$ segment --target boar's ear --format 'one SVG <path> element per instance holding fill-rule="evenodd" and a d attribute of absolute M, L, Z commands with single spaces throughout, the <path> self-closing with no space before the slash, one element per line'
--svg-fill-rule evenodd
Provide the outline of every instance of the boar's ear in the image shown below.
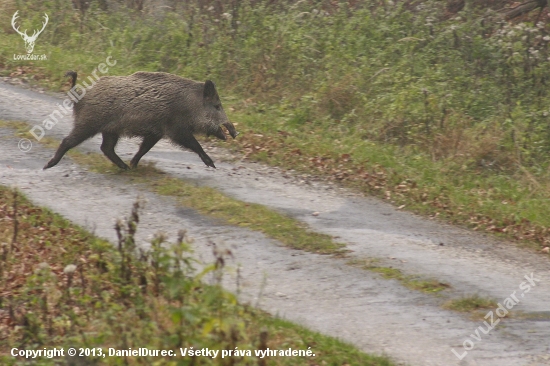
<path fill-rule="evenodd" d="M 218 99 L 219 99 L 215 86 L 213 82 L 209 80 L 205 81 L 203 96 L 205 102 L 214 102 Z"/>

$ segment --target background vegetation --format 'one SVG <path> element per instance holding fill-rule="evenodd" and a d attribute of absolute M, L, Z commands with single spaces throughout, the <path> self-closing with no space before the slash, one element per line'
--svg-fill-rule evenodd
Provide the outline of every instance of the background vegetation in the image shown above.
<path fill-rule="evenodd" d="M 157 235 L 147 251 L 134 240 L 141 212 L 140 201 L 136 202 L 128 218 L 117 222 L 115 229 L 119 238 L 117 247 L 87 232 L 48 210 L 33 205 L 17 192 L 0 185 L 0 364 L 5 365 L 88 365 L 293 365 L 349 365 L 388 366 L 392 364 L 388 359 L 366 355 L 349 345 L 307 330 L 288 322 L 274 318 L 250 306 L 238 304 L 236 296 L 221 289 L 225 260 L 231 253 L 216 249 L 211 266 L 193 261 L 185 231 L 178 233 L 176 243 L 169 244 L 164 235 Z M 121 350 L 144 348 L 175 351 L 178 357 L 98 357 L 99 353 L 79 357 L 22 359 L 9 356 L 13 347 L 20 349 L 37 350 L 63 347 L 66 353 L 69 347 L 102 349 L 105 355 L 110 347 Z M 180 357 L 180 348 L 251 351 L 252 356 L 210 357 Z M 309 346 L 316 357 L 256 357 L 253 350 L 278 349 L 307 350 Z"/>
<path fill-rule="evenodd" d="M 544 249 L 550 241 L 550 216 L 547 211 L 550 194 L 550 107 L 547 88 L 550 62 L 550 36 L 545 9 L 539 14 L 497 12 L 492 2 L 436 1 L 240 0 L 89 0 L 49 0 L 38 2 L 0 0 L 0 74 L 66 91 L 65 71 L 75 69 L 82 81 L 110 54 L 117 62 L 108 75 L 126 75 L 139 70 L 164 71 L 199 80 L 214 79 L 222 95 L 227 112 L 243 133 L 231 146 L 247 157 L 319 175 L 379 196 L 401 207 L 520 239 L 531 239 Z M 134 251 L 132 239 L 122 240 L 118 251 L 52 214 L 23 202 L 20 241 L 12 241 L 13 202 L 5 188 L 0 193 L 0 242 L 8 243 L 1 248 L 0 279 L 3 312 L 0 333 L 5 346 L 24 344 L 26 348 L 56 345 L 104 345 L 122 348 L 145 346 L 163 348 L 182 346 L 182 339 L 205 347 L 262 347 L 260 324 L 269 326 L 270 346 L 315 346 L 325 352 L 327 364 L 387 364 L 387 360 L 371 360 L 339 343 L 267 318 L 237 303 L 232 295 L 223 293 L 218 286 L 203 286 L 199 278 L 190 274 L 183 240 L 168 253 L 158 245 L 142 260 L 127 254 Z M 40 29 L 44 12 L 49 15 L 49 24 L 38 39 L 34 54 L 47 54 L 48 61 L 14 61 L 13 54 L 25 54 L 21 37 L 11 28 L 11 17 L 18 9 L 20 29 Z M 76 272 L 66 271 L 68 264 L 77 264 Z"/>
<path fill-rule="evenodd" d="M 518 18 L 491 8 L 498 4 L 479 1 L 351 1 L 319 0 L 283 1 L 146 0 L 74 2 L 54 0 L 33 3 L 11 0 L 1 0 L 0 23 L 5 36 L 0 39 L 0 64 L 3 74 L 33 79 L 57 89 L 68 85 L 62 74 L 69 69 L 77 69 L 82 80 L 110 54 L 118 63 L 108 71 L 110 75 L 125 75 L 139 70 L 164 71 L 199 80 L 214 79 L 225 99 L 226 108 L 244 134 L 237 139 L 237 148 L 250 157 L 320 175 L 356 186 L 409 209 L 517 238 L 535 240 L 543 248 L 550 242 L 550 216 L 546 214 L 549 199 L 550 107 L 548 102 L 549 34 L 547 11 Z M 22 28 L 39 28 L 43 12 L 50 14 L 50 23 L 38 40 L 35 54 L 47 53 L 48 62 L 13 61 L 13 53 L 24 53 L 21 39 L 11 28 L 10 19 L 15 10 L 20 10 Z"/>

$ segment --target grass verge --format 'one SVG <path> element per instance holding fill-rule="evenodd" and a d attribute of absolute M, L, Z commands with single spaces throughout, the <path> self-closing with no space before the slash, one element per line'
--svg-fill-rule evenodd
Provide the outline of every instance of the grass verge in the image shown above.
<path fill-rule="evenodd" d="M 119 61 L 108 71 L 109 75 L 128 75 L 135 71 L 166 71 L 199 80 L 216 79 L 225 101 L 242 100 L 227 111 L 240 122 L 244 134 L 236 142 L 252 158 L 322 176 L 384 198 L 400 207 L 481 230 L 536 243 L 537 250 L 550 246 L 550 216 L 546 215 L 550 191 L 547 92 L 545 77 L 549 59 L 548 26 L 543 22 L 508 24 L 486 19 L 485 8 L 466 8 L 463 16 L 449 17 L 448 8 L 441 2 L 424 2 L 412 11 L 407 4 L 390 8 L 375 2 L 358 2 L 355 7 L 344 1 L 321 5 L 304 1 L 288 7 L 269 0 L 240 6 L 227 13 L 221 8 L 197 7 L 185 1 L 163 9 L 131 9 L 92 2 L 78 11 L 71 4 L 48 1 L 26 3 L 8 0 L 0 2 L 0 23 L 7 25 L 0 41 L 0 74 L 59 89 L 68 82 L 63 73 L 71 68 L 79 71 L 79 80 L 85 80 L 108 55 Z M 37 44 L 36 54 L 47 53 L 47 62 L 30 62 L 13 58 L 14 52 L 23 52 L 22 39 L 9 28 L 11 14 L 17 10 L 34 16 L 26 24 L 40 26 L 42 13 L 56 13 L 56 28 Z M 443 21 L 431 22 L 432 16 Z"/>
<path fill-rule="evenodd" d="M 381 274 L 385 279 L 394 279 L 411 289 L 428 293 L 438 293 L 451 287 L 450 285 L 433 279 L 426 279 L 419 276 L 407 275 L 404 274 L 398 269 L 390 267 L 385 267 L 377 265 L 378 260 L 372 259 L 367 260 L 361 259 L 354 259 L 347 262 L 348 265 Z"/>
<path fill-rule="evenodd" d="M 180 179 L 168 176 L 163 172 L 155 168 L 153 164 L 144 164 L 135 170 L 124 172 L 113 166 L 111 162 L 96 153 L 83 154 L 76 151 L 70 156 L 78 163 L 100 173 L 110 173 L 125 176 L 133 182 L 145 185 L 154 192 L 161 195 L 175 197 L 181 205 L 195 209 L 201 214 L 223 220 L 229 224 L 245 227 L 258 231 L 290 248 L 322 254 L 345 255 L 345 245 L 334 241 L 331 236 L 310 231 L 306 225 L 282 214 L 278 213 L 258 204 L 248 203 L 231 198 L 212 188 L 199 186 L 184 181 Z"/>
<path fill-rule="evenodd" d="M 470 314 L 472 318 L 478 319 L 482 318 L 487 314 L 486 310 L 496 309 L 498 306 L 497 300 L 482 297 L 478 295 L 471 295 L 468 296 L 450 300 L 443 305 L 444 308 L 462 313 L 466 313 Z"/>
<path fill-rule="evenodd" d="M 118 248 L 72 224 L 58 215 L 32 204 L 24 197 L 4 187 L 0 186 L 0 309 L 0 362 L 5 365 L 26 364 L 27 360 L 9 356 L 11 348 L 34 350 L 56 347 L 93 348 L 97 354 L 79 358 L 79 364 L 136 365 L 294 365 L 298 362 L 305 365 L 393 365 L 388 359 L 364 354 L 349 345 L 275 318 L 237 302 L 235 296 L 222 290 L 219 283 L 223 274 L 223 261 L 219 260 L 197 273 L 190 255 L 184 232 L 180 232 L 176 244 L 167 244 L 161 234 L 154 239 L 148 252 L 138 250 L 133 235 L 139 221 L 139 201 L 135 205 L 127 222 L 118 222 L 116 228 L 119 238 Z M 172 350 L 178 357 L 100 357 L 98 352 L 108 353 L 108 348 L 126 349 L 139 347 Z M 251 351 L 252 356 L 206 357 L 180 357 L 179 349 L 187 347 L 198 349 Z M 310 347 L 316 357 L 270 357 L 263 359 L 253 356 L 256 349 L 287 349 L 306 350 Z M 61 360 L 42 357 L 37 360 L 42 365 L 55 365 Z M 209 274 L 218 279 L 215 285 L 206 285 L 200 280 Z"/>
<path fill-rule="evenodd" d="M 261 114 L 256 107 L 247 107 L 243 105 L 231 107 L 233 111 L 232 119 L 237 121 L 241 135 L 228 146 L 250 159 L 312 175 L 379 197 L 399 207 L 434 218 L 439 218 L 451 223 L 463 225 L 478 231 L 484 231 L 519 240 L 532 248 L 541 250 L 550 244 L 550 216 L 546 215 L 550 185 L 536 180 L 528 171 L 522 171 L 521 176 L 474 171 L 448 161 L 433 161 L 422 154 L 413 154 L 395 146 L 381 144 L 363 139 L 352 131 L 347 135 L 335 134 L 330 128 L 310 126 L 303 128 L 289 128 L 277 111 L 262 110 Z"/>

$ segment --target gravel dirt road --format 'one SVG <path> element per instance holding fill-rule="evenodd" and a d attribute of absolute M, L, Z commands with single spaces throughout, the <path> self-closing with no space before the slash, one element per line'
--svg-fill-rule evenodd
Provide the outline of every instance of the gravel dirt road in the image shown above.
<path fill-rule="evenodd" d="M 179 229 L 187 229 L 197 256 L 207 262 L 212 260 L 212 243 L 230 248 L 234 255 L 225 284 L 229 290 L 235 290 L 235 267 L 241 267 L 241 300 L 250 302 L 272 313 L 349 342 L 367 352 L 388 355 L 399 364 L 421 366 L 479 365 L 483 366 L 550 365 L 550 262 L 546 256 L 518 248 L 513 243 L 429 220 L 396 209 L 380 200 L 362 196 L 331 185 L 286 173 L 279 169 L 245 161 L 221 148 L 204 147 L 219 169 L 206 168 L 195 153 L 180 150 L 165 142 L 158 143 L 142 160 L 155 162 L 157 167 L 176 177 L 215 188 L 239 200 L 262 204 L 308 224 L 312 230 L 332 235 L 352 250 L 351 257 L 380 259 L 379 265 L 397 268 L 408 274 L 423 275 L 452 285 L 443 297 L 457 297 L 476 294 L 502 301 L 513 294 L 519 301 L 512 309 L 519 315 L 503 319 L 487 335 L 477 328 L 487 328 L 481 320 L 470 320 L 468 316 L 442 309 L 442 298 L 407 289 L 395 280 L 384 280 L 378 274 L 349 266 L 346 260 L 288 249 L 261 234 L 247 229 L 229 226 L 198 214 L 194 210 L 176 205 L 170 198 L 158 196 L 128 183 L 122 175 L 102 175 L 89 172 L 66 157 L 55 167 L 44 172 L 41 168 L 55 152 L 34 142 L 30 152 L 22 152 L 11 128 L 0 128 L 0 184 L 17 187 L 37 204 L 46 206 L 103 237 L 115 242 L 114 221 L 127 215 L 138 194 L 147 200 L 137 235 L 144 246 L 157 231 L 165 232 L 173 239 Z M 56 109 L 61 100 L 59 95 L 49 95 L 9 84 L 18 82 L 5 78 L 0 84 L 0 120 L 26 121 L 30 127 L 41 122 Z M 66 117 L 45 134 L 59 140 L 68 134 L 72 126 L 72 117 Z M 122 140 L 116 150 L 123 160 L 129 160 L 137 148 L 137 140 Z M 99 152 L 100 138 L 96 137 L 79 146 L 80 150 Z M 531 274 L 538 280 L 528 293 L 519 288 Z M 464 354 L 463 344 L 472 347 L 461 361 L 453 352 Z"/>

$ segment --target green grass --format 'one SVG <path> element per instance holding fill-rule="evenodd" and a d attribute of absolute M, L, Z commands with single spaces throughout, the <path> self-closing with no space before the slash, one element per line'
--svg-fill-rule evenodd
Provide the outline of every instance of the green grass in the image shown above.
<path fill-rule="evenodd" d="M 434 294 L 442 291 L 451 287 L 450 285 L 433 279 L 426 279 L 419 276 L 403 274 L 401 270 L 390 267 L 385 267 L 378 265 L 379 261 L 380 260 L 372 258 L 370 259 L 353 259 L 348 261 L 347 264 L 352 266 L 377 273 L 379 273 L 383 278 L 397 280 L 406 287 L 410 289 Z"/>
<path fill-rule="evenodd" d="M 1 3 L 0 24 L 8 24 L 15 9 L 27 15 L 25 27 L 40 25 L 42 12 L 55 14 L 56 29 L 40 35 L 35 54 L 47 53 L 49 62 L 23 62 L 13 60 L 13 52 L 22 51 L 22 40 L 7 25 L 0 40 L 0 74 L 26 78 L 56 90 L 67 89 L 66 69 L 76 69 L 82 81 L 110 54 L 117 62 L 108 75 L 126 75 L 139 70 L 171 72 L 198 80 L 212 79 L 216 82 L 228 113 L 243 132 L 232 146 L 250 158 L 320 176 L 377 196 L 409 210 L 504 236 L 535 243 L 532 247 L 542 249 L 550 243 L 550 217 L 544 213 L 550 197 L 550 158 L 546 78 L 549 62 L 550 44 L 543 40 L 549 32 L 547 25 L 536 27 L 528 22 L 496 28 L 478 21 L 484 11 L 467 7 L 461 17 L 434 22 L 429 19 L 447 16 L 443 3 L 426 1 L 412 11 L 404 4 L 389 8 L 366 2 L 363 8 L 348 8 L 347 3 L 326 5 L 320 13 L 307 1 L 292 7 L 276 7 L 262 1 L 254 6 L 243 3 L 237 10 L 240 24 L 213 10 L 199 9 L 187 3 L 176 4 L 161 19 L 124 8 L 101 10 L 94 1 L 84 17 L 67 4 L 62 6 L 52 0 L 34 4 L 5 1 Z"/>
<path fill-rule="evenodd" d="M 496 301 L 492 299 L 481 297 L 478 294 L 451 300 L 444 304 L 444 307 L 451 310 L 459 312 L 477 314 L 486 309 L 494 309 L 498 306 Z"/>
<path fill-rule="evenodd" d="M 545 214 L 550 190 L 544 181 L 534 177 L 526 170 L 522 178 L 505 174 L 491 174 L 472 171 L 451 161 L 434 161 L 421 154 L 409 154 L 401 148 L 363 140 L 354 133 L 336 140 L 332 134 L 320 128 L 309 133 L 296 129 L 283 134 L 277 132 L 284 128 L 284 123 L 277 119 L 276 113 L 266 113 L 260 117 L 243 109 L 234 114 L 243 133 L 230 147 L 252 159 L 314 175 L 382 198 L 393 204 L 414 212 L 470 227 L 476 230 L 485 231 L 531 243 L 531 248 L 543 248 L 550 240 L 550 217 Z"/>
<path fill-rule="evenodd" d="M 306 228 L 306 225 L 284 215 L 275 212 L 261 205 L 239 201 L 226 196 L 211 188 L 194 186 L 176 178 L 165 177 L 154 182 L 148 182 L 157 193 L 178 198 L 180 203 L 188 207 L 195 208 L 200 212 L 209 216 L 224 219 L 227 223 L 244 227 L 259 231 L 291 248 L 323 254 L 342 254 L 346 252 L 343 244 L 335 242 L 329 235 L 316 233 Z"/>
<path fill-rule="evenodd" d="M 219 285 L 205 285 L 200 279 L 209 274 L 221 279 L 224 270 L 219 261 L 199 273 L 195 271 L 184 233 L 179 233 L 177 243 L 170 244 L 160 235 L 154 239 L 149 252 L 136 253 L 133 234 L 140 214 L 139 202 L 135 204 L 129 222 L 120 224 L 118 229 L 122 237 L 117 249 L 109 243 L 96 237 L 46 209 L 35 206 L 20 194 L 15 198 L 13 191 L 0 185 L 0 242 L 5 243 L 0 250 L 0 290 L 3 294 L 0 307 L 11 310 L 3 312 L 0 324 L 0 362 L 4 365 L 23 365 L 29 361 L 8 356 L 12 347 L 31 350 L 56 347 L 101 348 L 106 353 L 108 347 L 123 349 L 143 347 L 178 351 L 182 347 L 252 350 L 263 348 L 312 350 L 315 356 L 307 358 L 283 357 L 269 357 L 264 364 L 255 357 L 206 358 L 134 357 L 78 358 L 88 364 L 123 365 L 169 365 L 193 363 L 197 365 L 293 365 L 297 362 L 304 365 L 352 365 L 389 366 L 393 364 L 386 358 L 366 355 L 348 344 L 319 334 L 237 302 L 235 296 L 222 290 Z M 34 361 L 41 365 L 56 365 L 60 360 L 42 357 Z M 16 240 L 12 243 L 15 217 L 18 223 Z M 75 266 L 72 272 L 69 265 Z"/>
<path fill-rule="evenodd" d="M 127 172 L 122 172 L 100 154 L 94 153 L 85 154 L 74 152 L 71 156 L 75 161 L 97 172 L 114 174 L 126 177 L 132 182 L 142 184 L 160 195 L 175 197 L 181 205 L 195 209 L 203 215 L 220 219 L 229 224 L 244 227 L 264 233 L 268 237 L 278 241 L 287 247 L 322 254 L 344 255 L 346 251 L 344 244 L 334 241 L 331 236 L 314 232 L 307 228 L 305 224 L 258 204 L 248 203 L 227 196 L 212 188 L 199 186 L 181 179 L 168 176 L 163 172 L 155 168 L 153 164 L 140 166 L 135 170 Z"/>

